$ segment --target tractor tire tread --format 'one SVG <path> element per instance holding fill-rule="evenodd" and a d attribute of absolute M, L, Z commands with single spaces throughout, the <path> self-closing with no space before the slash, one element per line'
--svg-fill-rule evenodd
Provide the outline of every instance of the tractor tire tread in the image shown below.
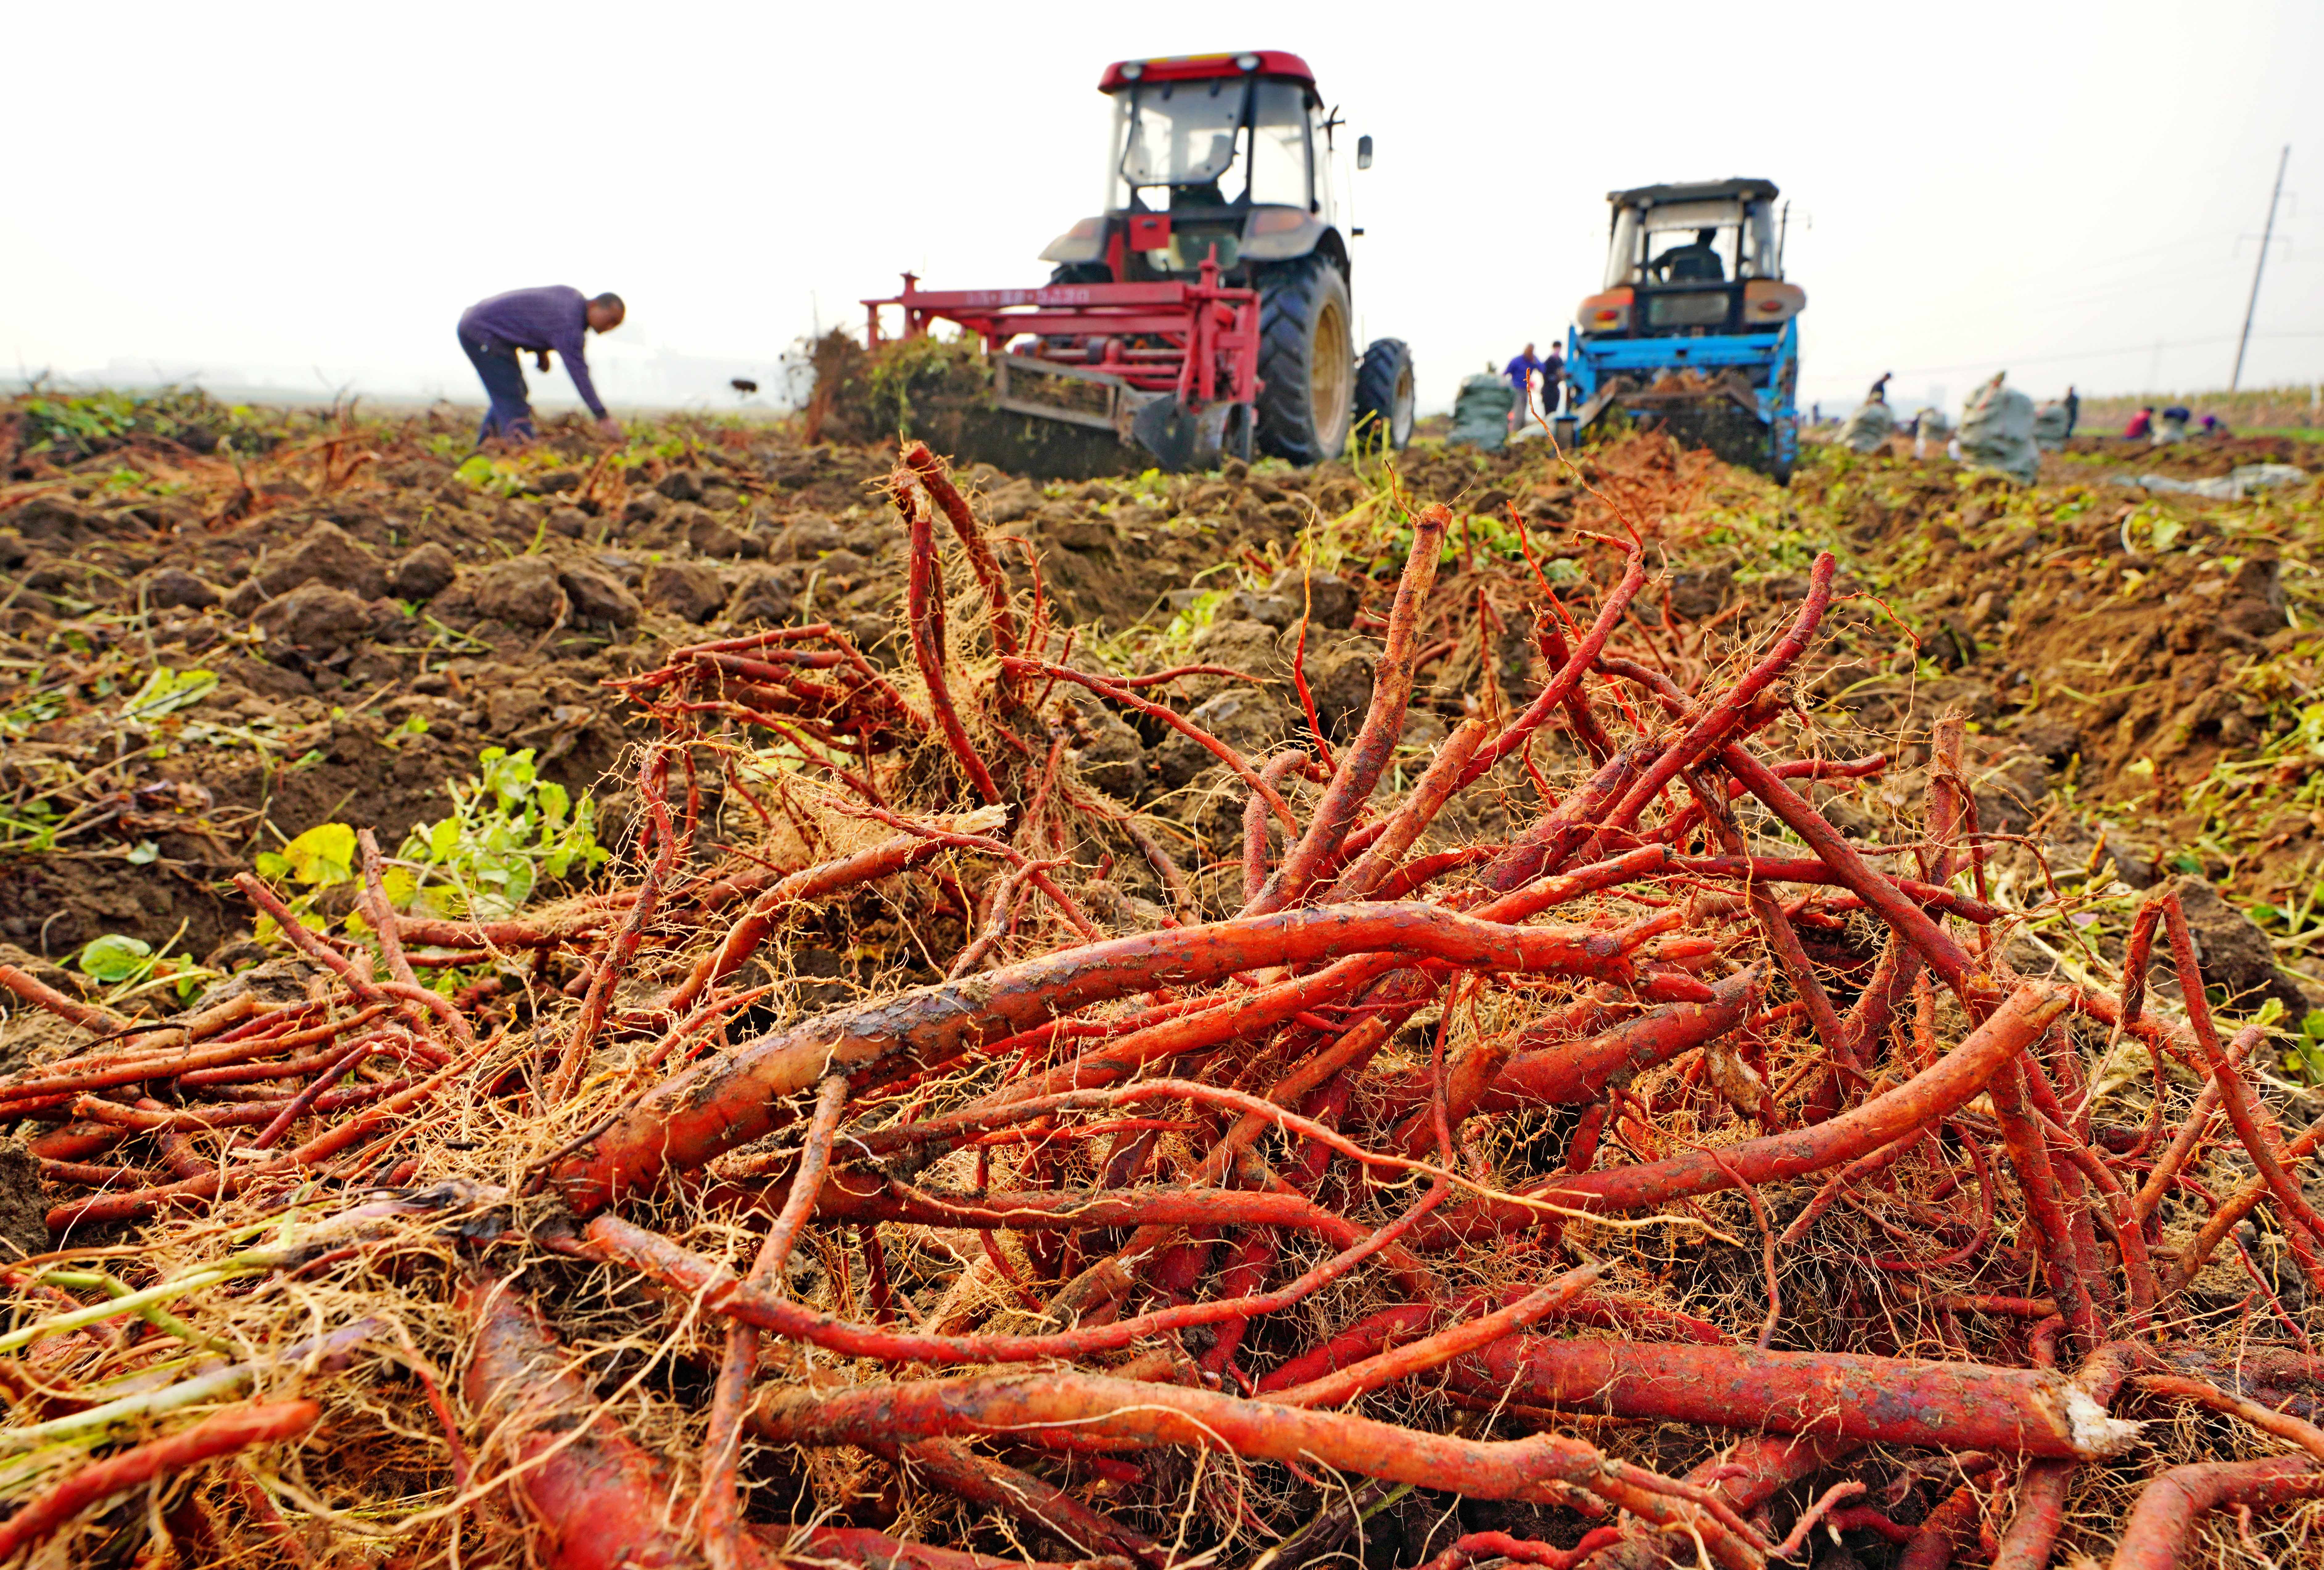
<path fill-rule="evenodd" d="M 1368 346 L 1359 365 L 1354 392 L 1354 412 L 1360 428 L 1367 415 L 1376 416 L 1379 424 L 1388 428 L 1391 449 L 1401 450 L 1409 443 L 1413 411 L 1406 410 L 1403 432 L 1397 433 L 1395 421 L 1397 384 L 1411 367 L 1409 344 L 1398 338 L 1376 339 Z"/>
<path fill-rule="evenodd" d="M 1336 264 L 1323 252 L 1312 252 L 1305 257 L 1269 267 L 1261 277 L 1259 375 L 1265 383 L 1258 401 L 1258 444 L 1264 452 L 1304 466 L 1341 456 L 1323 449 L 1309 405 L 1308 324 L 1324 271 L 1337 272 Z"/>

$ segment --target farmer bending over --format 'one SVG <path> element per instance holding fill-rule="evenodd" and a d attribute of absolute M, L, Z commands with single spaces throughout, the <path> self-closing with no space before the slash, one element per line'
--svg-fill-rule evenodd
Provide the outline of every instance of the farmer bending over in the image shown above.
<path fill-rule="evenodd" d="M 609 292 L 587 299 L 568 285 L 514 290 L 469 306 L 458 321 L 457 337 L 481 379 L 491 402 L 477 433 L 477 443 L 495 434 L 514 441 L 530 440 L 535 433 L 519 350 L 533 352 L 538 370 L 547 371 L 551 350 L 562 356 L 577 392 L 606 435 L 622 436 L 621 425 L 608 415 L 593 385 L 586 362 L 585 335 L 589 329 L 603 334 L 621 326 L 626 311 L 620 296 Z"/>

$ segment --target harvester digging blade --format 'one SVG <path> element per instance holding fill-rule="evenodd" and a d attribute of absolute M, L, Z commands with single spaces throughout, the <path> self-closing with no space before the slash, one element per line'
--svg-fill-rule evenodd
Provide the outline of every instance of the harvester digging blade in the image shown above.
<path fill-rule="evenodd" d="M 1166 395 L 1153 399 L 1138 411 L 1131 422 L 1131 431 L 1139 443 L 1155 455 L 1158 468 L 1174 472 L 1212 468 L 1218 460 L 1223 443 L 1229 404 L 1219 401 L 1200 411 L 1189 410 L 1175 397 Z"/>

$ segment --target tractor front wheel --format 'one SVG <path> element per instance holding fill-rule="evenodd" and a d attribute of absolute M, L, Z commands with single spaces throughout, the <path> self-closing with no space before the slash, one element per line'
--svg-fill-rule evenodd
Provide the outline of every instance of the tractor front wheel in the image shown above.
<path fill-rule="evenodd" d="M 1360 442 L 1366 448 L 1376 448 L 1383 441 L 1389 449 L 1401 450 L 1408 444 L 1415 420 L 1415 382 L 1411 351 L 1405 341 L 1384 337 L 1368 346 L 1355 378 L 1355 404 Z"/>
<path fill-rule="evenodd" d="M 1258 402 L 1258 435 L 1261 448 L 1297 465 L 1309 466 L 1339 457 L 1346 448 L 1355 404 L 1355 373 L 1350 297 L 1345 276 L 1327 254 L 1314 253 L 1261 273 L 1261 342 L 1259 374 L 1264 383 Z"/>

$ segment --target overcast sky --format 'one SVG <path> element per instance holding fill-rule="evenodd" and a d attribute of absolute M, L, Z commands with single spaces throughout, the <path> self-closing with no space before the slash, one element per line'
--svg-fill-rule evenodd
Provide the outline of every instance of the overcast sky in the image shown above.
<path fill-rule="evenodd" d="M 27 7 L 9 23 L 10 199 L 0 207 L 0 350 L 24 370 L 122 375 L 140 368 L 475 398 L 452 327 L 466 302 L 506 288 L 558 281 L 627 296 L 631 320 L 592 355 L 610 395 L 650 387 L 655 356 L 696 356 L 772 377 L 780 353 L 816 322 L 859 321 L 856 301 L 913 268 L 933 287 L 1013 286 L 1045 280 L 1044 245 L 1101 201 L 1103 64 L 1118 58 L 1264 46 L 1300 51 L 1378 162 L 1354 181 L 1359 330 L 1412 342 L 1426 408 L 1447 405 L 1462 374 L 1557 337 L 1600 274 L 1609 189 L 1740 173 L 1774 179 L 1793 203 L 1788 273 L 1807 291 L 1802 402 L 1849 403 L 1884 369 L 1908 401 L 1942 386 L 1951 402 L 1998 367 L 2034 395 L 2226 385 L 2280 146 L 2293 152 L 2244 383 L 2310 382 L 2324 362 L 2324 5 L 2246 0 L 2189 4 L 1463 5 L 149 5 Z"/>

